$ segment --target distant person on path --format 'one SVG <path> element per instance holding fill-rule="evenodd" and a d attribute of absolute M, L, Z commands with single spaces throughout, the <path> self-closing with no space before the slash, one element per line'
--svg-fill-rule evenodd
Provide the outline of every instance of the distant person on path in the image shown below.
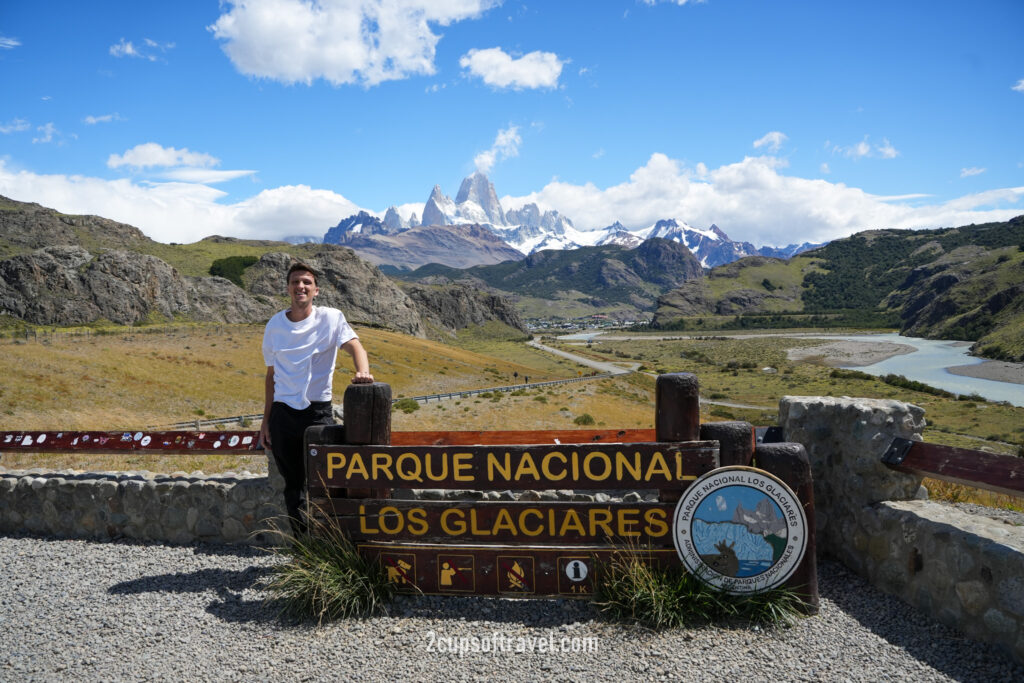
<path fill-rule="evenodd" d="M 305 523 L 300 514 L 300 502 L 305 485 L 303 438 L 306 428 L 312 425 L 334 424 L 332 405 L 332 382 L 338 348 L 345 350 L 352 358 L 356 371 L 352 383 L 373 383 L 367 354 L 341 310 L 314 306 L 312 301 L 319 293 L 316 271 L 304 264 L 295 262 L 287 273 L 287 289 L 291 302 L 290 308 L 274 315 L 265 326 L 262 348 L 266 367 L 265 406 L 259 444 L 270 449 L 285 482 L 284 497 L 293 532 L 297 535 L 305 532 Z"/>

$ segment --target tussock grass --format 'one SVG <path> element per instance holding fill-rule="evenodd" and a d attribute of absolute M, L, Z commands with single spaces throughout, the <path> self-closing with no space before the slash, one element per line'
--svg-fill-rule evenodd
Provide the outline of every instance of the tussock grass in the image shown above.
<path fill-rule="evenodd" d="M 314 516 L 306 533 L 295 535 L 278 529 L 283 544 L 268 550 L 285 561 L 275 566 L 265 588 L 283 615 L 304 620 L 315 620 L 319 623 L 344 618 L 368 616 L 385 612 L 394 594 L 394 584 L 390 583 L 382 566 L 361 556 L 351 541 L 334 525 Z"/>
<path fill-rule="evenodd" d="M 740 596 L 728 594 L 705 583 L 681 567 L 660 568 L 649 565 L 632 552 L 616 553 L 608 562 L 598 563 L 595 581 L 594 603 L 603 612 L 614 620 L 637 624 L 657 630 L 725 622 L 736 622 L 785 626 L 793 625 L 801 615 L 802 601 L 796 593 L 782 587 L 761 594 Z"/>

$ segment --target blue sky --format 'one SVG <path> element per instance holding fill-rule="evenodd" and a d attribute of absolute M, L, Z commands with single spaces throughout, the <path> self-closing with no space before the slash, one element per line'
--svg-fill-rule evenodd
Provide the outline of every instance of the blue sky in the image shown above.
<path fill-rule="evenodd" d="M 150 2 L 4 1 L 0 6 L 0 194 L 74 213 L 93 213 L 136 225 L 156 240 L 188 242 L 213 234 L 260 238 L 318 234 L 359 208 L 382 214 L 391 204 L 418 213 L 435 183 L 453 197 L 462 178 L 477 169 L 486 171 L 507 209 L 532 201 L 565 214 L 584 230 L 618 221 L 633 229 L 670 217 L 704 229 L 714 222 L 732 237 L 762 245 L 825 240 L 872 228 L 936 227 L 1005 219 L 1024 212 L 1024 2 L 1011 1 L 792 2 L 763 0 L 532 2 L 473 0 L 279 0 Z"/>

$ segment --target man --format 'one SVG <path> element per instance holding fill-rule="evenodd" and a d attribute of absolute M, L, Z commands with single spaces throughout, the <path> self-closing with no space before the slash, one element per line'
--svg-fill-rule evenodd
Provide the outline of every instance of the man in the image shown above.
<path fill-rule="evenodd" d="M 303 436 L 308 425 L 334 424 L 332 406 L 332 380 L 339 346 L 352 357 L 355 369 L 354 383 L 373 383 L 367 354 L 342 312 L 334 308 L 313 306 L 313 300 L 319 293 L 316 271 L 304 264 L 296 262 L 287 272 L 287 289 L 291 302 L 290 308 L 274 315 L 266 325 L 262 347 L 267 372 L 265 383 L 265 406 L 259 444 L 271 448 L 277 466 L 285 481 L 285 503 L 294 534 L 305 533 L 305 525 L 300 513 L 300 502 L 305 484 Z"/>

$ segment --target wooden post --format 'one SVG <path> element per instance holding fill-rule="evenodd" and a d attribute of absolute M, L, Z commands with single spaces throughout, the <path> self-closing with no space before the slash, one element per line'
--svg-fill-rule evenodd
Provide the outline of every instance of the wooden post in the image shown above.
<path fill-rule="evenodd" d="M 739 421 L 727 421 L 700 424 L 700 440 L 714 440 L 720 442 L 720 466 L 732 466 L 736 465 L 749 466 L 753 458 L 755 445 L 755 436 L 754 429 L 751 423 Z"/>
<path fill-rule="evenodd" d="M 655 432 L 657 442 L 697 441 L 700 437 L 699 393 L 699 385 L 696 375 L 689 373 L 660 374 L 656 381 Z M 683 491 L 661 489 L 658 498 L 663 502 L 673 502 L 679 500 Z"/>
<path fill-rule="evenodd" d="M 689 373 L 671 373 L 659 375 L 656 381 L 656 405 L 655 428 L 657 442 L 685 441 L 699 441 L 700 429 L 699 400 L 699 385 L 696 375 Z"/>
<path fill-rule="evenodd" d="M 345 443 L 355 445 L 389 445 L 391 441 L 391 388 L 389 384 L 380 382 L 361 384 L 350 384 L 346 389 L 343 400 L 345 432 Z M 391 494 L 391 489 L 348 489 L 348 497 L 353 498 L 388 498 Z"/>
<path fill-rule="evenodd" d="M 798 593 L 804 601 L 806 614 L 817 614 L 819 607 L 819 596 L 817 580 L 813 484 L 808 456 L 802 443 L 778 443 L 758 444 L 754 454 L 756 466 L 776 476 L 789 486 L 802 503 L 807 522 L 806 537 L 807 543 L 804 556 L 800 565 L 785 585 Z"/>

